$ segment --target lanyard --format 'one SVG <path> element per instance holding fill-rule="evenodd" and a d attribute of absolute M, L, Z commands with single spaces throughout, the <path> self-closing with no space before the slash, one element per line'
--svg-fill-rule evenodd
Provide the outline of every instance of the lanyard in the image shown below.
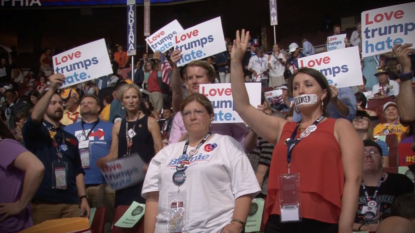
<path fill-rule="evenodd" d="M 287 156 L 288 170 L 288 174 L 289 172 L 289 171 L 291 160 L 292 155 L 291 154 L 294 147 L 298 144 L 301 139 L 306 137 L 308 136 L 317 129 L 317 124 L 318 124 L 324 119 L 324 115 L 321 115 L 313 124 L 309 126 L 301 133 L 299 138 L 294 140 L 295 137 L 297 133 L 298 128 L 301 122 L 297 123 L 296 127 L 291 136 L 286 142 L 287 148 Z"/>
<path fill-rule="evenodd" d="M 262 70 L 263 59 L 258 57 L 257 56 L 257 61 L 260 65 Z"/>
<path fill-rule="evenodd" d="M 386 131 L 390 131 L 393 130 L 397 125 L 398 127 L 399 121 L 396 121 L 389 130 L 388 128 L 389 124 L 381 131 L 385 133 Z"/>
<path fill-rule="evenodd" d="M 85 140 L 88 140 L 89 136 L 93 131 L 95 127 L 96 127 L 100 120 L 98 118 L 98 122 L 97 120 L 92 127 L 87 135 L 86 135 L 84 127 L 84 123 L 86 122 L 83 121 L 81 122 L 82 132 L 83 135 Z"/>
<path fill-rule="evenodd" d="M 129 132 L 128 125 L 128 118 L 126 115 L 125 119 L 126 117 L 126 133 L 127 149 L 127 153 L 129 156 L 133 143 L 133 139 L 132 141 L 133 135 L 131 138 L 128 133 Z M 137 126 L 139 119 L 139 117 L 138 117 L 133 127 L 132 126 L 132 131 L 135 132 L 135 127 Z"/>
<path fill-rule="evenodd" d="M 185 160 L 189 161 L 193 155 L 194 156 L 197 153 L 198 149 L 202 146 L 211 135 L 211 132 L 209 132 L 196 147 L 196 148 L 189 152 L 190 157 L 186 158 Z M 185 155 L 186 155 L 187 149 L 189 144 L 189 140 L 187 139 L 184 147 L 183 150 L 182 156 Z M 180 161 L 180 158 L 179 159 Z"/>
<path fill-rule="evenodd" d="M 61 151 L 67 151 L 68 149 L 67 145 L 65 143 L 65 137 L 62 129 L 58 130 L 61 132 L 61 144 L 59 144 L 59 140 L 56 139 L 56 136 L 58 132 L 59 131 L 55 129 L 57 128 L 51 127 L 47 127 L 47 126 L 43 121 L 43 125 L 47 128 L 52 139 L 52 144 L 56 151 L 56 155 L 57 155 L 59 162 L 63 157 L 63 155 Z"/>
<path fill-rule="evenodd" d="M 383 173 L 382 177 L 379 182 L 377 186 L 373 196 L 372 197 L 371 199 L 370 196 L 369 196 L 365 185 L 363 181 L 362 182 L 362 188 L 364 192 L 367 202 L 374 200 L 376 200 L 377 194 L 382 183 L 384 182 L 385 178 L 385 173 Z"/>

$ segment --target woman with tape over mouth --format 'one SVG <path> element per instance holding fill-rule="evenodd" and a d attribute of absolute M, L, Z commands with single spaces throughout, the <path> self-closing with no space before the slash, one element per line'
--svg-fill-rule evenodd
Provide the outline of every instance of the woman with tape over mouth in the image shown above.
<path fill-rule="evenodd" d="M 240 233 L 244 229 L 252 198 L 261 191 L 251 165 L 242 145 L 230 136 L 212 133 L 210 125 L 214 117 L 213 106 L 207 97 L 199 93 L 193 93 L 184 99 L 179 112 L 182 116 L 188 135 L 188 139 L 177 143 L 173 143 L 164 148 L 152 159 L 147 172 L 143 187 L 142 196 L 146 198 L 145 225 L 144 232 L 228 233 Z"/>
<path fill-rule="evenodd" d="M 297 123 L 265 115 L 250 105 L 248 96 L 244 83 L 241 62 L 248 45 L 249 32 L 242 31 L 241 35 L 238 30 L 231 57 L 231 83 L 235 109 L 244 121 L 260 136 L 269 142 L 276 144 L 274 149 L 271 163 L 265 213 L 263 221 L 266 222 L 265 233 L 311 232 L 322 233 L 351 233 L 358 202 L 358 198 L 363 162 L 363 143 L 350 122 L 344 119 L 335 119 L 327 118 L 325 111 L 331 96 L 331 91 L 326 78 L 319 71 L 308 68 L 298 69 L 289 81 L 289 86 L 293 94 L 297 109 L 302 117 L 302 121 Z"/>

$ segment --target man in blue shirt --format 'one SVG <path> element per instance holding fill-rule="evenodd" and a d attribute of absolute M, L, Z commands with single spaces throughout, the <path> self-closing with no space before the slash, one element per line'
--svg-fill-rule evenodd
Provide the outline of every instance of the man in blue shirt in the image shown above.
<path fill-rule="evenodd" d="M 232 45 L 227 45 L 227 51 L 220 53 L 216 55 L 215 56 L 216 65 L 218 68 L 220 80 L 220 83 L 230 83 L 230 53 L 232 49 Z"/>
<path fill-rule="evenodd" d="M 356 100 L 353 91 L 350 87 L 338 88 L 330 84 L 331 94 L 331 100 L 327 108 L 328 113 L 330 118 L 334 118 L 336 119 L 343 118 L 351 121 L 355 118 L 357 108 L 356 107 Z M 293 121 L 299 122 L 301 119 L 301 115 L 294 112 Z"/>
<path fill-rule="evenodd" d="M 96 165 L 97 160 L 109 154 L 112 140 L 112 131 L 113 123 L 99 120 L 99 112 L 101 108 L 100 100 L 94 95 L 85 95 L 82 99 L 80 105 L 80 110 L 82 117 L 82 121 L 65 127 L 65 131 L 75 136 L 79 142 L 79 153 L 81 157 L 82 166 L 85 172 L 85 176 L 86 192 L 90 200 L 93 200 L 92 205 L 94 207 L 98 207 L 109 206 L 105 203 L 104 205 L 103 192 L 98 192 L 106 189 L 101 187 L 105 184 L 105 180 L 100 169 Z"/>
<path fill-rule="evenodd" d="M 32 202 L 32 212 L 34 225 L 49 220 L 80 216 L 79 207 L 81 210 L 81 215 L 85 217 L 89 217 L 90 208 L 88 204 L 85 189 L 84 172 L 81 163 L 78 147 L 78 141 L 75 136 L 64 131 L 60 122 L 63 115 L 63 102 L 61 97 L 56 92 L 66 79 L 62 74 L 55 74 L 49 77 L 50 84 L 50 88 L 39 100 L 35 106 L 31 115 L 28 119 L 22 130 L 22 134 L 27 149 L 37 156 L 42 162 L 45 168 L 44 176 L 40 186 Z"/>
<path fill-rule="evenodd" d="M 302 42 L 303 42 L 303 51 L 302 51 L 305 56 L 307 56 L 314 55 L 315 53 L 315 49 L 313 45 L 305 38 L 304 38 Z"/>

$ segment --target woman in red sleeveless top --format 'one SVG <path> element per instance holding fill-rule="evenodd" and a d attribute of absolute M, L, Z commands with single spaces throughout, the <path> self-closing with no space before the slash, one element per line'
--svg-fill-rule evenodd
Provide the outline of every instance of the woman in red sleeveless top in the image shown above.
<path fill-rule="evenodd" d="M 331 92 L 325 76 L 315 69 L 305 68 L 298 69 L 290 79 L 289 86 L 293 94 L 297 110 L 301 113 L 302 121 L 297 123 L 265 115 L 250 105 L 249 99 L 243 79 L 241 61 L 248 45 L 249 32 L 240 34 L 237 30 L 237 39 L 233 48 L 231 60 L 231 85 L 235 109 L 244 121 L 260 136 L 271 143 L 276 144 L 271 163 L 267 196 L 265 208 L 264 222 L 266 222 L 265 233 L 311 232 L 322 233 L 352 233 L 352 228 L 358 204 L 358 198 L 363 162 L 363 144 L 350 122 L 343 119 L 332 119 L 325 117 L 325 110 L 331 99 Z M 333 102 L 337 97 L 333 96 Z"/>

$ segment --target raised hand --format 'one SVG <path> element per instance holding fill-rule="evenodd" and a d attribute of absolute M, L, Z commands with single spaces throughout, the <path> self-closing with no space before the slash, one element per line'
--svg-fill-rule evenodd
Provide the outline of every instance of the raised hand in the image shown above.
<path fill-rule="evenodd" d="M 174 50 L 171 54 L 170 58 L 174 66 L 176 66 L 178 62 L 182 57 L 184 55 L 182 55 L 180 50 Z"/>
<path fill-rule="evenodd" d="M 249 31 L 244 32 L 246 31 L 243 28 L 241 34 L 238 29 L 236 32 L 236 39 L 234 42 L 231 54 L 231 60 L 234 59 L 240 61 L 242 61 L 246 51 L 247 51 L 249 38 Z"/>
<path fill-rule="evenodd" d="M 51 75 L 49 78 L 50 85 L 50 89 L 55 90 L 57 90 L 63 83 L 64 81 L 65 83 L 65 76 L 62 74 L 56 73 L 58 74 Z"/>
<path fill-rule="evenodd" d="M 399 44 L 395 45 L 392 50 L 399 63 L 401 64 L 403 73 L 407 73 L 410 72 L 411 66 L 411 61 L 408 55 L 410 53 L 414 53 L 414 49 L 410 49 L 410 48 L 412 45 L 411 43 L 403 45 L 401 44 Z"/>

